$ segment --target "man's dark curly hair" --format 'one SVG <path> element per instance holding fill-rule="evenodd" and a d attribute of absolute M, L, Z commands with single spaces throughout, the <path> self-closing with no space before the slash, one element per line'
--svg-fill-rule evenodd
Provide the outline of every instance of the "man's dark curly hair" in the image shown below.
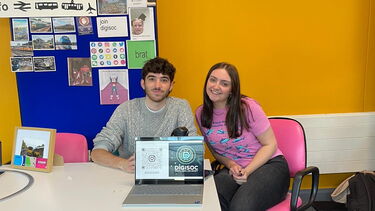
<path fill-rule="evenodd" d="M 151 59 L 145 63 L 145 64 L 142 70 L 142 78 L 144 81 L 148 73 L 152 72 L 153 73 L 160 73 L 164 75 L 168 75 L 170 79 L 171 82 L 172 80 L 173 82 L 176 69 L 175 68 L 169 61 L 163 58 L 158 57 Z"/>

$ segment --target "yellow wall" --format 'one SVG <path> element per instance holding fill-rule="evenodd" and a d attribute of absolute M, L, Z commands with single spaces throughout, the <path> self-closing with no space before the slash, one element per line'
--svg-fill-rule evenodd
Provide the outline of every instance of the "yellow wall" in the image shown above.
<path fill-rule="evenodd" d="M 235 64 L 240 72 L 243 93 L 252 97 L 259 101 L 268 115 L 286 115 L 375 111 L 375 59 L 374 0 L 327 0 L 305 1 L 296 0 L 282 1 L 277 0 L 259 1 L 242 0 L 238 1 L 208 0 L 173 1 L 159 0 L 157 13 L 158 21 L 159 55 L 168 58 L 177 68 L 176 83 L 172 94 L 189 100 L 193 109 L 202 103 L 202 91 L 204 79 L 209 68 L 215 63 L 225 61 Z M 348 174 L 321 175 L 321 187 L 336 187 Z"/>
<path fill-rule="evenodd" d="M 20 126 L 20 119 L 18 97 L 15 74 L 10 71 L 10 63 L 9 59 L 10 55 L 10 40 L 9 19 L 0 19 L 0 32 L 1 36 L 0 43 L 1 48 L 0 51 L 0 94 L 1 98 L 0 103 L 0 115 L 1 119 L 0 124 L 0 140 L 2 143 L 3 153 L 2 157 L 3 163 L 8 163 L 11 159 L 11 151 L 13 143 L 14 131 L 15 126 Z"/>

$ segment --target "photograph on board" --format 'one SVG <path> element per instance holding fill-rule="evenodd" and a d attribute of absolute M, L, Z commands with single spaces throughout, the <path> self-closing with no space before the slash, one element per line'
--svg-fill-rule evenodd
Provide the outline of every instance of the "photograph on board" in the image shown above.
<path fill-rule="evenodd" d="M 153 40 L 155 39 L 154 26 L 154 17 L 153 10 L 152 8 L 144 7 L 133 7 L 135 8 L 130 8 L 130 22 L 131 36 L 131 40 Z"/>
<path fill-rule="evenodd" d="M 12 57 L 10 58 L 11 70 L 13 72 L 32 72 L 33 70 L 33 61 L 32 57 Z"/>
<path fill-rule="evenodd" d="M 30 28 L 30 32 L 33 33 L 52 33 L 52 22 L 51 18 L 41 18 L 31 17 L 29 18 Z"/>
<path fill-rule="evenodd" d="M 85 16 L 81 16 L 83 17 L 76 17 L 77 30 L 79 35 L 86 35 L 93 34 L 93 28 L 92 21 L 91 17 Z"/>
<path fill-rule="evenodd" d="M 99 0 L 97 1 L 98 7 L 98 14 L 101 15 L 122 15 L 127 14 L 127 0 Z"/>
<path fill-rule="evenodd" d="M 55 57 L 53 56 L 48 56 L 44 57 L 33 57 L 34 71 L 44 72 L 51 71 L 56 71 Z"/>
<path fill-rule="evenodd" d="M 13 37 L 13 41 L 28 41 L 29 39 L 29 31 L 28 20 L 26 19 L 12 19 L 12 27 Z"/>
<path fill-rule="evenodd" d="M 32 57 L 33 55 L 33 51 L 32 42 L 30 41 L 10 41 L 11 49 L 11 53 L 13 57 Z"/>
<path fill-rule="evenodd" d="M 75 34 L 57 34 L 59 35 L 55 35 L 55 46 L 56 50 L 77 50 L 77 38 Z"/>
<path fill-rule="evenodd" d="M 120 104 L 124 102 L 129 100 L 129 90 L 128 73 L 128 69 L 99 69 L 99 76 L 100 98 L 100 105 L 111 104 Z"/>
<path fill-rule="evenodd" d="M 32 39 L 33 47 L 34 50 L 53 50 L 55 49 L 54 42 L 54 37 L 51 33 L 51 35 L 32 35 Z"/>
<path fill-rule="evenodd" d="M 72 33 L 76 31 L 75 28 L 75 26 L 74 17 L 62 17 L 58 18 L 52 18 L 53 26 L 55 34 L 56 33 Z"/>
<path fill-rule="evenodd" d="M 90 58 L 68 58 L 68 70 L 69 86 L 92 86 L 92 74 L 91 63 Z"/>

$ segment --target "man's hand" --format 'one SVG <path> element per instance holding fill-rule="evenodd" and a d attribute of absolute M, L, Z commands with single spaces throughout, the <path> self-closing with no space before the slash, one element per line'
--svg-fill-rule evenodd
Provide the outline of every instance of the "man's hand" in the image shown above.
<path fill-rule="evenodd" d="M 128 158 L 129 159 L 124 159 L 124 160 L 121 164 L 120 169 L 121 169 L 129 173 L 134 173 L 135 167 L 135 160 L 134 153 L 133 155 Z"/>

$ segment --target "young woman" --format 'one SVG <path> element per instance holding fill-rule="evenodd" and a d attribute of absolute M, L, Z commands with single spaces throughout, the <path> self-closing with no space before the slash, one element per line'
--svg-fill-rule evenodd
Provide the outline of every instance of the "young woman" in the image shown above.
<path fill-rule="evenodd" d="M 246 210 L 253 211 L 266 210 L 284 199 L 288 190 L 289 184 L 289 172 L 287 163 L 281 152 L 277 147 L 277 143 L 268 119 L 261 107 L 255 100 L 240 94 L 240 82 L 238 73 L 236 67 L 227 63 L 218 63 L 211 67 L 207 75 L 204 87 L 204 103 L 196 111 L 196 118 L 208 147 L 213 155 L 225 168 L 219 171 L 215 176 L 215 181 L 222 210 Z"/>

